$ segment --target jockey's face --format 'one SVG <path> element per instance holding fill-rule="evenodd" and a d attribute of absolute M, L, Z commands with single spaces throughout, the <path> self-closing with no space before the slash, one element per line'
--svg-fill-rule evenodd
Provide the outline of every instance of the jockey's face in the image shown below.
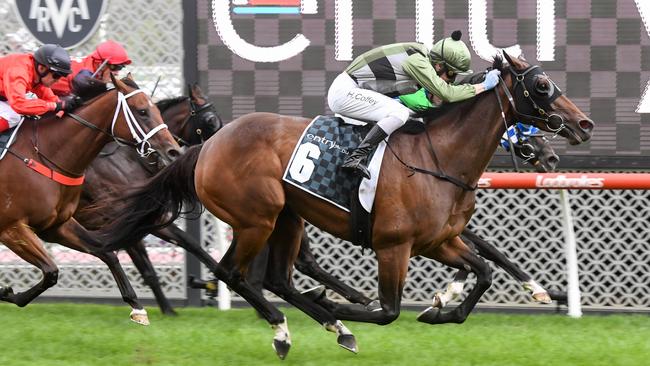
<path fill-rule="evenodd" d="M 96 78 L 101 80 L 106 83 L 111 82 L 110 74 L 112 73 L 117 79 L 119 73 L 123 66 L 121 65 L 114 65 L 107 63 L 103 68 L 98 74 Z M 100 66 L 103 61 L 104 60 L 99 60 L 101 61 L 96 62 L 96 68 Z"/>
<path fill-rule="evenodd" d="M 37 68 L 39 74 L 45 76 L 40 77 L 40 83 L 47 87 L 51 86 L 55 83 L 62 77 L 65 76 L 60 74 L 59 74 L 48 69 L 46 66 L 42 65 L 38 65 Z"/>
<path fill-rule="evenodd" d="M 447 70 L 447 67 L 442 64 L 437 63 L 433 65 L 436 71 L 437 75 L 441 78 L 446 82 L 449 83 L 453 82 L 456 76 L 457 75 L 453 72 Z"/>

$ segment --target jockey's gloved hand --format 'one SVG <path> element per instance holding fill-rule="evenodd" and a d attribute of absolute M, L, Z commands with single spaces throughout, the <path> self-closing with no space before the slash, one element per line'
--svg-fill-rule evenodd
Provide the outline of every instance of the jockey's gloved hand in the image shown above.
<path fill-rule="evenodd" d="M 63 97 L 58 103 L 57 101 L 55 112 L 61 111 L 70 112 L 77 108 L 78 107 L 82 104 L 82 102 L 81 98 L 75 95 L 71 95 L 69 96 Z"/>
<path fill-rule="evenodd" d="M 500 71 L 495 69 L 494 70 L 490 70 L 486 75 L 484 82 L 482 83 L 485 90 L 490 90 L 494 88 L 498 83 L 499 81 Z"/>

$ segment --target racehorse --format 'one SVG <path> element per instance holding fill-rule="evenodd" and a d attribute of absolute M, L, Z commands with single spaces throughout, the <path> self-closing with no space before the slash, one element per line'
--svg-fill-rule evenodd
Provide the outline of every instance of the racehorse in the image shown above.
<path fill-rule="evenodd" d="M 330 274 L 319 265 L 311 250 L 311 241 L 306 231 L 303 235 L 295 265 L 297 270 L 321 284 L 302 293 L 318 301 L 324 297 L 326 288 L 334 291 L 350 302 L 364 305 L 368 309 L 377 309 L 378 302 L 366 296 Z M 505 135 L 500 144 L 514 148 L 514 154 L 524 162 L 534 167 L 536 171 L 541 173 L 554 172 L 559 160 L 544 134 L 530 130 L 524 131 L 516 124 L 510 127 L 515 137 L 510 139 L 507 145 Z M 525 272 L 491 244 L 467 228 L 461 234 L 464 242 L 474 247 L 480 256 L 493 262 L 503 269 L 520 282 L 525 290 L 531 293 L 533 301 L 541 303 L 550 303 L 552 299 L 549 293 L 534 280 L 531 275 Z M 466 279 L 470 273 L 464 269 L 460 269 L 456 274 L 452 283 L 447 286 L 445 293 L 435 293 L 433 301 L 433 307 L 442 308 L 451 300 L 459 296 L 462 292 Z M 254 260 L 248 270 L 247 281 L 261 292 L 265 281 L 267 268 L 269 248 L 267 245 Z M 205 289 L 212 295 L 217 287 L 216 282 L 191 279 L 190 286 Z"/>
<path fill-rule="evenodd" d="M 106 143 L 114 140 L 133 146 L 143 155 L 154 153 L 163 161 L 168 162 L 180 155 L 179 147 L 167 130 L 157 109 L 146 95 L 137 86 L 130 76 L 121 80 L 113 79 L 114 89 L 107 91 L 80 107 L 73 113 L 68 113 L 59 118 L 52 115 L 37 121 L 28 119 L 23 122 L 15 142 L 8 151 L 9 155 L 0 161 L 0 169 L 4 172 L 0 178 L 0 186 L 4 199 L 0 209 L 0 241 L 20 257 L 38 268 L 44 275 L 40 282 L 23 292 L 14 292 L 10 286 L 0 286 L 0 299 L 23 307 L 48 288 L 56 284 L 58 277 L 58 268 L 41 243 L 40 239 L 61 244 L 73 249 L 94 255 L 108 265 L 117 283 L 124 300 L 132 307 L 131 319 L 142 324 L 148 324 L 148 318 L 114 253 L 96 251 L 91 244 L 79 238 L 87 230 L 72 217 L 79 202 L 84 172 Z"/>
<path fill-rule="evenodd" d="M 419 321 L 434 324 L 464 321 L 491 282 L 491 269 L 459 237 L 474 210 L 476 184 L 492 157 L 506 124 L 518 120 L 558 134 L 574 145 L 589 140 L 595 124 L 564 95 L 538 65 L 532 66 L 522 59 L 514 59 L 504 53 L 509 65 L 504 65 L 498 56 L 492 66 L 502 71 L 503 78 L 494 93 L 484 93 L 470 100 L 423 113 L 426 122 L 425 133 L 418 135 L 393 134 L 388 142 L 392 149 L 383 158 L 372 215 L 373 250 L 377 257 L 380 310 L 374 312 L 355 305 L 311 301 L 291 286 L 289 277 L 298 252 L 305 219 L 317 227 L 343 239 L 351 239 L 350 214 L 282 181 L 282 177 L 296 144 L 310 120 L 268 113 L 251 113 L 238 118 L 212 137 L 201 147 L 195 146 L 139 188 L 121 198 L 123 205 L 116 220 L 102 232 L 87 237 L 95 243 L 106 243 L 105 250 L 126 246 L 152 227 L 166 224 L 181 214 L 183 202 L 196 203 L 197 199 L 212 213 L 233 228 L 234 239 L 220 263 L 218 277 L 248 301 L 272 326 L 275 332 L 273 345 L 279 357 L 284 358 L 289 351 L 291 340 L 285 316 L 244 280 L 250 262 L 268 242 L 270 249 L 271 278 L 267 280 L 267 288 L 338 335 L 337 342 L 344 348 L 356 352 L 356 339 L 340 320 L 351 320 L 383 324 L 391 323 L 399 316 L 401 297 L 410 257 L 421 255 L 458 269 L 469 269 L 477 276 L 476 284 L 459 306 L 446 312 L 429 307 L 418 316 Z M 167 211 L 173 214 L 167 220 L 159 221 Z"/>
<path fill-rule="evenodd" d="M 133 148 L 111 144 L 106 146 L 102 152 L 91 164 L 86 171 L 86 179 L 78 209 L 74 217 L 81 225 L 90 230 L 96 230 L 113 218 L 112 207 L 108 207 L 100 213 L 90 210 L 95 203 L 106 197 L 114 195 L 135 182 L 148 178 L 159 170 L 157 162 L 142 158 Z M 188 146 L 200 143 L 214 134 L 223 124 L 212 104 L 207 101 L 198 85 L 193 85 L 189 90 L 189 97 L 179 97 L 162 100 L 156 104 L 174 139 L 182 146 Z M 145 283 L 150 287 L 163 314 L 172 315 L 176 314 L 167 298 L 163 292 L 157 275 L 142 240 L 129 247 L 126 251 L 143 278 Z M 169 227 L 153 230 L 152 234 L 166 241 L 180 246 L 195 255 L 210 268 L 214 268 L 217 264 L 215 260 L 201 248 L 199 242 L 172 223 Z M 75 92 L 87 99 L 87 90 L 77 90 Z"/>

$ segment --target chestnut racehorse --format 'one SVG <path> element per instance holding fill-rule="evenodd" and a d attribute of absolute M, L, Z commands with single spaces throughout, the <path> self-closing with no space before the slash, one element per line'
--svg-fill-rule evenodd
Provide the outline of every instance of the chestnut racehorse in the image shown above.
<path fill-rule="evenodd" d="M 53 115 L 37 120 L 26 119 L 21 126 L 15 142 L 0 163 L 0 189 L 3 193 L 3 201 L 0 207 L 0 241 L 20 257 L 38 268 L 43 274 L 42 280 L 24 292 L 14 292 L 10 286 L 0 286 L 0 299 L 23 307 L 58 281 L 58 268 L 43 246 L 40 239 L 60 244 L 79 251 L 93 254 L 109 266 L 125 301 L 132 307 L 131 319 L 142 324 L 148 324 L 148 318 L 114 253 L 95 251 L 95 247 L 79 238 L 86 231 L 72 216 L 77 207 L 82 189 L 81 185 L 82 177 L 86 168 L 108 142 L 115 140 L 134 146 L 143 155 L 154 153 L 167 163 L 179 155 L 179 147 L 167 129 L 150 98 L 139 89 L 129 76 L 122 80 L 112 80 L 115 88 L 98 96 L 76 110 L 59 118 Z M 41 174 L 30 167 L 40 168 Z"/>
<path fill-rule="evenodd" d="M 296 144 L 310 120 L 268 113 L 252 113 L 236 119 L 211 138 L 201 147 L 193 147 L 141 187 L 129 193 L 121 200 L 123 207 L 115 221 L 100 234 L 87 238 L 98 244 L 104 241 L 108 250 L 127 245 L 153 226 L 166 225 L 160 219 L 164 213 L 171 212 L 171 221 L 181 214 L 183 202 L 196 203 L 197 198 L 211 213 L 233 227 L 234 240 L 221 261 L 217 276 L 248 301 L 272 326 L 275 333 L 273 345 L 279 357 L 284 358 L 289 350 L 291 340 L 285 316 L 244 280 L 250 262 L 268 242 L 270 249 L 269 273 L 275 275 L 266 281 L 267 288 L 316 320 L 328 330 L 337 333 L 339 346 L 357 352 L 355 337 L 339 320 L 351 320 L 383 324 L 391 323 L 399 316 L 401 299 L 410 257 L 424 256 L 458 269 L 468 269 L 476 275 L 476 284 L 460 305 L 448 312 L 429 307 L 418 316 L 418 320 L 431 324 L 463 322 L 491 283 L 491 271 L 488 265 L 461 240 L 460 234 L 474 212 L 476 183 L 486 168 L 507 125 L 517 120 L 563 136 L 573 145 L 590 139 L 594 123 L 564 95 L 539 66 L 532 66 L 522 59 L 513 59 L 504 53 L 509 65 L 496 58 L 493 67 L 500 70 L 503 78 L 493 93 L 484 93 L 468 101 L 452 104 L 422 115 L 426 122 L 425 133 L 417 135 L 393 134 L 388 142 L 390 148 L 383 158 L 372 215 L 372 247 L 378 262 L 378 297 L 382 307 L 375 312 L 358 305 L 337 304 L 328 300 L 315 302 L 298 292 L 290 283 L 290 276 L 299 248 L 305 219 L 315 226 L 343 239 L 351 239 L 350 214 L 285 182 L 282 178 Z"/>

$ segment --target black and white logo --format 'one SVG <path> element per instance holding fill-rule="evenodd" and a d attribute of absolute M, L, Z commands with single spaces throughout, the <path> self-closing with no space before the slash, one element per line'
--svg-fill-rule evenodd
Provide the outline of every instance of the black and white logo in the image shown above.
<path fill-rule="evenodd" d="M 58 44 L 65 48 L 72 48 L 84 42 L 93 35 L 99 25 L 99 21 L 106 7 L 108 0 L 21 0 L 14 2 L 17 15 L 24 25 L 39 42 Z"/>

